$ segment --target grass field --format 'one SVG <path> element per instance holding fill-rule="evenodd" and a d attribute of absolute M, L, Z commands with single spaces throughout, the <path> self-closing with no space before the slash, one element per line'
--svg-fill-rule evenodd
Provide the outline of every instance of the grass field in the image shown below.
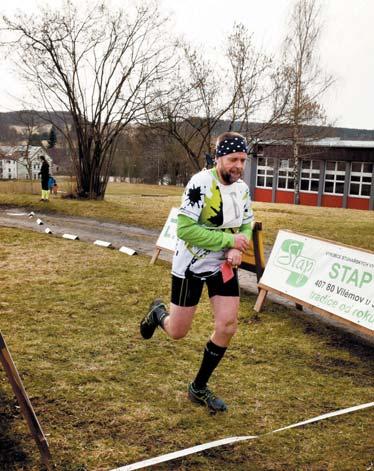
<path fill-rule="evenodd" d="M 107 193 L 104 201 L 82 201 L 63 199 L 59 196 L 51 198 L 51 202 L 47 204 L 40 202 L 38 196 L 20 192 L 9 193 L 5 192 L 7 182 L 0 182 L 0 204 L 21 206 L 38 211 L 47 211 L 121 222 L 156 229 L 162 229 L 170 209 L 174 206 L 179 206 L 182 192 L 180 187 L 118 183 L 109 184 Z M 266 243 L 270 245 L 274 242 L 277 232 L 281 228 L 304 233 L 367 249 L 374 250 L 374 211 L 367 211 L 333 208 L 323 208 L 254 202 L 253 207 L 256 220 L 261 221 L 263 225 Z M 20 191 L 25 187 L 21 186 Z"/>
<path fill-rule="evenodd" d="M 1 267 L 0 326 L 48 440 L 58 471 L 102 471 L 198 444 L 230 436 L 260 434 L 331 411 L 373 401 L 374 393 L 374 359 L 372 350 L 335 330 L 298 316 L 284 307 L 268 302 L 259 318 L 253 315 L 254 296 L 244 295 L 241 302 L 239 331 L 219 368 L 212 378 L 210 386 L 230 403 L 228 414 L 213 416 L 186 401 L 186 387 L 199 365 L 203 349 L 212 327 L 208 298 L 204 294 L 190 336 L 176 343 L 159 332 L 148 343 L 139 337 L 138 324 L 152 298 L 159 296 L 169 299 L 169 265 L 161 261 L 150 268 L 148 257 L 133 257 L 80 242 L 72 242 L 31 232 L 0 228 L 0 261 Z M 300 471 L 366 471 L 374 469 L 373 410 L 369 409 L 255 440 L 215 449 L 152 468 L 156 470 Z M 270 241 L 278 228 L 301 230 L 367 248 L 373 248 L 373 217 L 369 212 L 255 204 L 257 219 L 262 220 Z M 181 188 L 112 186 L 105 202 L 81 202 L 56 199 L 49 203 L 49 210 L 136 223 L 148 227 L 162 227 L 170 207 L 179 203 Z M 2 373 L 0 392 L 0 470 L 36 471 L 41 469 L 37 449 L 20 414 L 10 387 Z M 1 194 L 2 203 L 41 208 L 34 196 Z"/>

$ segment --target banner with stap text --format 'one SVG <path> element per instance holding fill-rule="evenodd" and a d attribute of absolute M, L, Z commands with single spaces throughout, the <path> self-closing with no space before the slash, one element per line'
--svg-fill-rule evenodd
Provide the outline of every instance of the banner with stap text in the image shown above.
<path fill-rule="evenodd" d="M 370 330 L 374 330 L 374 253 L 349 247 L 287 231 L 279 230 L 277 237 L 260 283 L 352 322 Z"/>

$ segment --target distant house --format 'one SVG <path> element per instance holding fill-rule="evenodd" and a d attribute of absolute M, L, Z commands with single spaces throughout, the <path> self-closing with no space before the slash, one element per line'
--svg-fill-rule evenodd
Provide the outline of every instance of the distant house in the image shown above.
<path fill-rule="evenodd" d="M 10 157 L 8 157 L 4 158 L 1 154 L 0 157 L 0 179 L 16 179 L 17 177 L 17 161 Z"/>
<path fill-rule="evenodd" d="M 31 169 L 31 178 L 34 180 L 38 179 L 38 174 L 40 171 L 41 166 L 40 157 L 43 155 L 50 166 L 50 174 L 56 173 L 57 169 L 53 164 L 52 159 L 44 148 L 40 146 L 30 146 L 22 145 L 20 146 L 0 146 L 0 179 L 30 179 L 28 169 Z"/>
<path fill-rule="evenodd" d="M 359 141 L 341 140 L 337 138 L 328 138 L 315 141 L 311 141 L 300 146 L 299 156 L 301 161 L 299 180 L 300 186 L 300 204 L 305 205 L 328 207 L 335 207 L 370 210 L 374 210 L 374 141 Z M 293 204 L 294 200 L 294 191 L 292 145 L 286 141 L 274 140 L 272 141 L 259 141 L 254 150 L 250 164 L 246 167 L 245 179 L 249 186 L 253 201 Z"/>

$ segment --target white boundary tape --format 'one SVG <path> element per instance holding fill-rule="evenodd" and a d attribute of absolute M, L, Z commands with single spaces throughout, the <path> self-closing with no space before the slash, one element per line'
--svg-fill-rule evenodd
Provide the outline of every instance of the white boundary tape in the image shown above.
<path fill-rule="evenodd" d="M 211 442 L 205 444 L 199 445 L 185 449 L 180 451 L 174 452 L 168 454 L 162 455 L 158 457 L 127 465 L 123 467 L 112 470 L 113 471 L 130 471 L 143 468 L 164 462 L 172 460 L 203 451 L 212 448 L 230 444 L 241 441 L 253 439 L 257 438 L 257 436 L 241 436 L 237 437 L 232 437 Z"/>
<path fill-rule="evenodd" d="M 278 429 L 266 434 L 272 433 L 276 433 L 284 430 L 302 426 L 311 423 L 323 420 L 327 418 L 333 417 L 349 413 L 368 408 L 374 406 L 374 402 L 370 402 L 372 403 L 368 403 L 340 410 L 333 412 L 328 413 L 294 424 Z"/>
<path fill-rule="evenodd" d="M 371 402 L 328 413 L 300 422 L 284 427 L 275 430 L 261 435 L 232 437 L 227 438 L 192 447 L 160 456 L 135 463 L 111 470 L 112 471 L 132 471 L 179 458 L 196 453 L 200 452 L 204 450 L 234 443 L 241 441 L 246 441 L 255 439 L 261 436 L 272 434 L 288 429 L 299 427 L 311 423 L 327 419 L 328 418 L 345 414 L 364 409 L 374 406 L 374 402 Z"/>

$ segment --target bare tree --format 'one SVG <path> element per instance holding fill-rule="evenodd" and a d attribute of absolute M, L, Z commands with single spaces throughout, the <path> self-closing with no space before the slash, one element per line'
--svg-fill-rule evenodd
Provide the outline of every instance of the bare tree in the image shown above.
<path fill-rule="evenodd" d="M 305 136 L 304 125 L 321 125 L 326 124 L 326 113 L 319 101 L 334 81 L 332 76 L 324 73 L 321 68 L 318 53 L 318 43 L 321 33 L 321 11 L 317 0 L 296 0 L 290 17 L 289 32 L 284 44 L 284 58 L 283 79 L 286 92 L 289 97 L 287 108 L 281 120 L 290 130 L 290 139 L 292 143 L 295 205 L 300 203 L 300 190 L 299 186 L 300 176 L 300 145 L 322 136 L 319 132 Z"/>
<path fill-rule="evenodd" d="M 93 6 L 88 3 L 78 10 L 72 0 L 67 0 L 62 11 L 41 10 L 39 16 L 30 17 L 23 14 L 3 18 L 6 29 L 15 35 L 15 40 L 10 44 L 13 52 L 17 49 L 18 55 L 15 59 L 24 77 L 32 87 L 34 97 L 47 113 L 50 121 L 66 138 L 75 170 L 79 195 L 83 197 L 102 199 L 105 193 L 112 161 L 121 131 L 135 118 L 142 119 L 144 103 L 148 105 L 155 99 L 154 90 L 159 81 L 167 74 L 168 59 L 163 27 L 165 20 L 160 17 L 156 3 L 142 3 L 127 6 L 126 10 L 110 8 L 103 2 Z"/>
<path fill-rule="evenodd" d="M 232 32 L 228 37 L 226 55 L 230 68 L 227 85 L 233 98 L 228 115 L 230 120 L 229 131 L 236 123 L 238 131 L 247 134 L 251 131 L 253 138 L 261 134 L 278 119 L 282 113 L 283 109 L 278 99 L 277 106 L 271 106 L 272 101 L 278 94 L 279 83 L 272 79 L 275 73 L 272 58 L 261 51 L 257 51 L 253 43 L 253 38 L 244 25 L 240 24 L 235 24 Z M 253 135 L 254 131 L 250 121 L 262 117 L 262 122 Z"/>
<path fill-rule="evenodd" d="M 42 123 L 36 119 L 36 115 L 31 111 L 26 110 L 22 110 L 17 112 L 17 124 L 22 126 L 21 137 L 26 143 L 22 146 L 18 146 L 17 150 L 14 154 L 15 159 L 17 160 L 18 164 L 24 166 L 28 174 L 28 178 L 32 181 L 32 167 L 34 160 L 30 154 L 30 148 L 32 144 L 32 140 L 35 135 L 39 132 L 42 126 Z"/>
<path fill-rule="evenodd" d="M 115 156 L 113 161 L 111 175 L 115 175 L 125 177 L 129 180 L 140 181 L 147 183 L 159 183 L 166 182 L 173 185 L 186 183 L 190 177 L 194 170 L 189 161 L 185 157 L 184 149 L 172 136 L 161 129 L 149 126 L 141 125 L 133 125 L 126 128 L 120 137 Z"/>
<path fill-rule="evenodd" d="M 227 39 L 226 49 L 219 55 L 214 64 L 203 56 L 202 50 L 198 51 L 183 43 L 179 43 L 179 49 L 182 53 L 178 66 L 169 84 L 169 88 L 160 93 L 158 107 L 148 114 L 150 124 L 166 131 L 184 148 L 188 159 L 197 171 L 204 165 L 204 154 L 212 153 L 212 135 L 234 129 L 252 138 L 260 135 L 283 115 L 285 100 L 278 99 L 276 106 L 270 107 L 275 95 L 281 96 L 279 82 L 272 80 L 275 73 L 272 59 L 256 49 L 247 28 L 241 24 L 236 24 Z M 264 123 L 258 126 L 254 135 L 250 120 L 262 115 L 267 117 Z"/>
<path fill-rule="evenodd" d="M 201 169 L 204 164 L 203 153 L 211 152 L 211 137 L 214 127 L 231 106 L 230 98 L 222 100 L 222 82 L 218 74 L 207 59 L 199 52 L 184 42 L 179 42 L 177 47 L 178 57 L 178 64 L 169 80 L 165 82 L 159 92 L 159 97 L 156 106 L 146 107 L 148 118 L 148 122 L 152 127 L 157 128 L 169 134 L 182 146 L 190 163 L 195 170 Z"/>

